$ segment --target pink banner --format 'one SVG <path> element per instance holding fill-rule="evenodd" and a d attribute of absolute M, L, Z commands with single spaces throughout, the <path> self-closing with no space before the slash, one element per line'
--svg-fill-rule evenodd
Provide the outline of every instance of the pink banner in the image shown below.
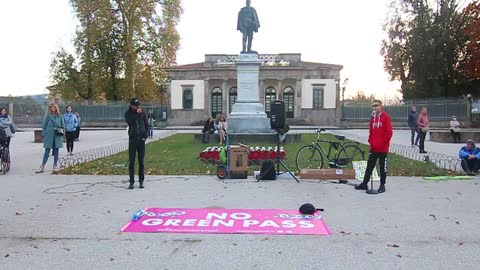
<path fill-rule="evenodd" d="M 121 229 L 125 232 L 158 233 L 180 233 L 203 234 L 257 234 L 308 235 L 331 235 L 330 231 L 320 214 L 314 215 L 302 215 L 296 210 L 251 209 L 196 209 L 174 208 L 145 208 L 146 214 L 142 216 L 136 221 L 133 220 Z"/>

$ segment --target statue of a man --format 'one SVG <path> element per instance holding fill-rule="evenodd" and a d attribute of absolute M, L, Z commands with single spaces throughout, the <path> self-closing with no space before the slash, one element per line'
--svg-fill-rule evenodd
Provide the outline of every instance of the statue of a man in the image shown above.
<path fill-rule="evenodd" d="M 253 32 L 258 32 L 258 28 L 260 27 L 258 16 L 255 9 L 251 5 L 251 0 L 246 0 L 246 6 L 241 9 L 238 15 L 237 29 L 243 34 L 242 45 L 242 53 L 249 52 L 253 52 L 251 51 L 253 36 Z"/>

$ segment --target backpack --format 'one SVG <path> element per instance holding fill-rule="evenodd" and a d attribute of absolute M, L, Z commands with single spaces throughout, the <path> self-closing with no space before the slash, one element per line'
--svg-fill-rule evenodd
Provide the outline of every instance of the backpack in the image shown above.
<path fill-rule="evenodd" d="M 260 170 L 259 180 L 276 180 L 276 173 L 275 169 L 274 162 L 270 160 L 267 160 L 262 163 L 261 172 Z"/>

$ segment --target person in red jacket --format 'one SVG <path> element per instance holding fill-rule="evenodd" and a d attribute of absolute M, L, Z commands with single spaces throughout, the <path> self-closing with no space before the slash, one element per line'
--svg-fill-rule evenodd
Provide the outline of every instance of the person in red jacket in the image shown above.
<path fill-rule="evenodd" d="M 387 155 L 389 151 L 390 141 L 393 134 L 392 126 L 390 116 L 383 110 L 383 106 L 381 100 L 374 100 L 372 106 L 373 111 L 369 126 L 369 136 L 368 140 L 370 147 L 368 162 L 363 181 L 361 184 L 355 186 L 355 189 L 360 190 L 367 190 L 369 181 L 377 160 L 380 162 L 380 186 L 377 193 L 382 193 L 386 191 L 385 186 L 387 174 Z"/>

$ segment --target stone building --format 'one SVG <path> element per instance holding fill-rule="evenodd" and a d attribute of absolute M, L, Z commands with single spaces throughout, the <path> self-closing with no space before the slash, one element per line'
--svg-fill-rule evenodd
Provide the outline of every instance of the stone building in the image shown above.
<path fill-rule="evenodd" d="M 278 54 L 274 55 L 259 55 L 259 59 L 264 62 L 260 69 L 259 96 L 265 107 L 265 112 L 269 115 L 271 103 L 276 100 L 284 100 L 286 107 L 287 122 L 293 124 L 334 125 L 339 122 L 340 114 L 339 106 L 340 88 L 339 83 L 342 66 L 338 65 L 308 62 L 302 61 L 301 54 Z M 169 98 L 168 125 L 185 125 L 198 124 L 210 116 L 214 117 L 218 112 L 229 113 L 237 97 L 237 71 L 234 63 L 238 55 L 223 55 L 211 54 L 205 56 L 205 62 L 199 63 L 173 66 L 167 69 L 169 79 L 168 94 Z"/>

